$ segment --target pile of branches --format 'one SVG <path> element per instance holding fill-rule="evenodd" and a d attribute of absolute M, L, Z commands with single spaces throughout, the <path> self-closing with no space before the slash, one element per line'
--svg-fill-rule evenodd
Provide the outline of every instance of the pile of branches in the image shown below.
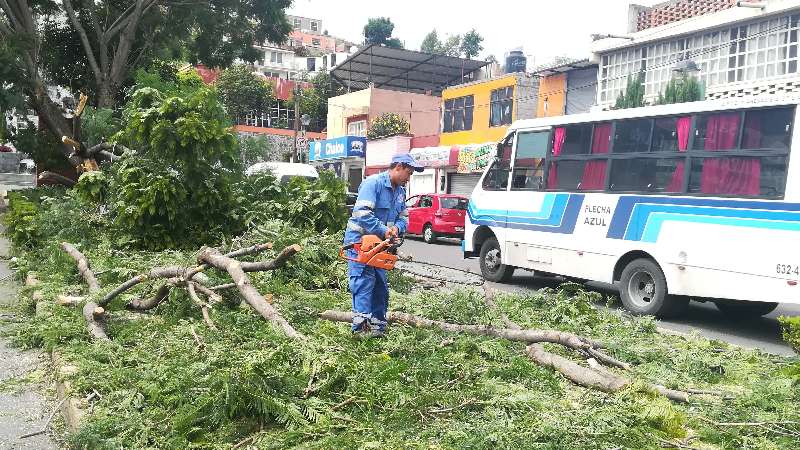
<path fill-rule="evenodd" d="M 107 307 L 114 298 L 147 280 L 165 280 L 154 296 L 149 298 L 133 300 L 126 305 L 127 309 L 139 312 L 151 310 L 167 299 L 171 290 L 177 288 L 186 290 L 192 300 L 201 310 L 206 324 L 212 328 L 216 328 L 209 314 L 209 309 L 222 298 L 217 291 L 236 287 L 248 304 L 266 320 L 278 326 L 287 336 L 298 339 L 306 339 L 294 329 L 253 285 L 247 273 L 273 270 L 284 266 L 289 259 L 302 250 L 301 246 L 296 244 L 286 247 L 273 260 L 258 262 L 241 262 L 235 258 L 256 254 L 272 248 L 272 243 L 264 243 L 241 249 L 225 254 L 214 248 L 205 247 L 199 251 L 197 266 L 190 267 L 170 266 L 153 268 L 148 272 L 136 276 L 114 288 L 96 302 L 91 300 L 87 301 L 82 310 L 90 333 L 95 339 L 110 340 L 105 328 L 108 316 Z M 90 266 L 88 259 L 72 244 L 65 242 L 60 246 L 76 262 L 79 273 L 87 283 L 91 297 L 98 295 L 102 289 Z M 200 275 L 212 267 L 228 273 L 233 282 L 211 287 L 207 286 L 207 278 Z M 78 297 L 67 297 L 61 296 L 58 303 L 64 305 L 76 305 L 85 299 Z"/>
<path fill-rule="evenodd" d="M 153 297 L 131 301 L 125 307 L 131 311 L 148 311 L 166 299 L 171 289 L 177 288 L 184 289 L 203 312 L 203 317 L 209 327 L 214 327 L 207 309 L 221 298 L 216 291 L 235 287 L 247 303 L 266 320 L 274 325 L 290 338 L 306 342 L 306 337 L 289 324 L 271 303 L 252 284 L 246 273 L 276 269 L 282 266 L 302 248 L 298 245 L 292 245 L 282 250 L 274 259 L 263 262 L 240 262 L 236 258 L 257 253 L 272 248 L 272 244 L 260 244 L 224 254 L 213 248 L 204 247 L 199 253 L 197 267 L 156 267 L 125 282 L 105 294 L 97 303 L 88 301 L 82 310 L 90 332 L 97 339 L 109 339 L 104 327 L 106 315 L 105 308 L 114 298 L 146 280 L 161 279 L 165 280 Z M 539 365 L 556 370 L 575 384 L 609 393 L 618 392 L 633 385 L 633 379 L 612 372 L 608 367 L 626 372 L 632 369 L 630 365 L 605 353 L 603 344 L 595 340 L 564 331 L 541 329 L 524 329 L 501 314 L 505 327 L 475 324 L 456 324 L 393 311 L 388 314 L 389 322 L 422 328 L 437 329 L 448 332 L 490 337 L 525 343 L 525 355 Z M 80 273 L 89 286 L 90 294 L 98 293 L 101 289 L 84 255 L 69 243 L 62 243 L 62 247 L 76 262 Z M 677 402 L 687 403 L 692 395 L 725 396 L 721 393 L 697 390 L 674 390 L 659 384 L 647 384 L 646 388 Z M 207 286 L 199 275 L 210 267 L 228 273 L 233 282 L 211 287 Z M 576 352 L 587 359 L 588 367 L 545 349 L 543 343 L 557 344 Z M 319 314 L 319 319 L 340 322 L 351 323 L 354 315 L 350 312 L 328 310 Z M 488 288 L 484 288 L 484 300 L 491 309 L 498 309 L 493 300 L 494 295 Z"/>

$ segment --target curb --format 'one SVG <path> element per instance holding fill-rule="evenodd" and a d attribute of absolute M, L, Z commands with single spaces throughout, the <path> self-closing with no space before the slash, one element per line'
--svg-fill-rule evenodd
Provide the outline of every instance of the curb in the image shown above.
<path fill-rule="evenodd" d="M 80 427 L 81 422 L 86 413 L 85 401 L 75 397 L 70 383 L 68 377 L 78 372 L 77 366 L 71 365 L 66 362 L 61 354 L 54 349 L 50 354 L 54 374 L 56 391 L 60 410 L 65 423 L 70 432 L 77 431 Z M 40 290 L 33 290 L 32 297 L 36 305 L 35 316 L 42 316 L 50 313 L 49 310 L 53 305 L 52 303 L 45 301 L 43 292 Z M 26 277 L 25 281 L 25 285 L 31 287 L 39 285 L 40 283 L 35 272 L 29 272 Z"/>

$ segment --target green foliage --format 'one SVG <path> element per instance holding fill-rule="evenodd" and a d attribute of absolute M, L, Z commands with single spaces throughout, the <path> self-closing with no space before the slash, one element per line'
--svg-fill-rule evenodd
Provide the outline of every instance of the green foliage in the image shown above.
<path fill-rule="evenodd" d="M 389 17 L 379 17 L 377 18 L 370 18 L 364 28 L 363 32 L 366 44 L 377 44 L 386 46 L 392 48 L 403 48 L 402 44 L 399 39 L 390 37 L 394 29 L 394 25 Z"/>
<path fill-rule="evenodd" d="M 233 185 L 241 179 L 242 172 L 236 137 L 229 127 L 226 116 L 213 90 L 203 88 L 183 97 L 167 97 L 153 88 L 144 88 L 135 92 L 125 114 L 126 126 L 118 138 L 137 151 L 135 156 L 123 159 L 112 166 L 109 205 L 114 214 L 115 227 L 134 245 L 153 249 L 188 246 L 193 247 L 219 233 L 234 233 L 240 230 L 241 220 L 229 212 L 237 210 Z"/>
<path fill-rule="evenodd" d="M 482 43 L 484 39 L 474 28 L 463 35 L 461 42 L 460 51 L 468 60 L 478 55 L 483 49 Z"/>
<path fill-rule="evenodd" d="M 330 171 L 321 171 L 319 179 L 315 181 L 309 181 L 300 177 L 293 177 L 288 183 L 278 183 L 271 174 L 259 174 L 248 177 L 242 186 L 246 199 L 246 223 L 251 224 L 272 218 L 279 219 L 295 227 L 321 232 L 326 231 L 332 233 L 342 230 L 348 218 L 345 205 L 346 187 L 344 181 L 338 178 Z"/>
<path fill-rule="evenodd" d="M 410 125 L 402 116 L 394 113 L 384 113 L 371 122 L 367 135 L 367 139 L 379 139 L 409 133 Z"/>
<path fill-rule="evenodd" d="M 239 137 L 239 143 L 241 154 L 242 164 L 247 167 L 259 162 L 270 161 L 270 157 L 274 152 L 269 140 L 266 136 L 249 136 L 247 137 Z"/>
<path fill-rule="evenodd" d="M 315 75 L 309 80 L 313 87 L 309 89 L 304 89 L 300 98 L 300 110 L 301 114 L 307 114 L 318 122 L 324 124 L 327 119 L 328 109 L 328 99 L 345 93 L 344 88 L 333 80 L 328 71 L 321 71 Z"/>
<path fill-rule="evenodd" d="M 39 209 L 38 205 L 18 193 L 12 192 L 8 194 L 9 200 L 8 210 L 4 217 L 5 233 L 12 241 L 16 246 L 25 247 L 32 247 L 38 242 L 40 235 L 35 222 Z"/>
<path fill-rule="evenodd" d="M 81 137 L 84 143 L 90 147 L 103 142 L 108 142 L 116 133 L 120 131 L 122 125 L 118 117 L 114 117 L 114 111 L 110 109 L 99 109 L 92 107 L 87 107 L 81 117 Z"/>
<path fill-rule="evenodd" d="M 109 185 L 109 179 L 105 172 L 97 170 L 84 173 L 80 175 L 78 182 L 74 188 L 76 195 L 85 202 L 93 204 L 103 204 L 107 196 Z"/>
<path fill-rule="evenodd" d="M 782 316 L 779 319 L 782 329 L 783 338 L 796 352 L 800 353 L 800 316 L 794 316 L 790 317 Z"/>
<path fill-rule="evenodd" d="M 254 74 L 246 66 L 241 65 L 230 68 L 222 72 L 216 82 L 216 86 L 223 104 L 231 119 L 235 120 L 251 112 L 260 113 L 267 110 L 274 101 L 271 84 Z"/>
<path fill-rule="evenodd" d="M 668 82 L 664 93 L 660 94 L 656 104 L 661 105 L 687 102 L 702 101 L 705 97 L 704 86 L 702 82 L 697 79 L 686 74 L 684 74 L 672 79 Z"/>
<path fill-rule="evenodd" d="M 620 93 L 614 105 L 614 109 L 618 109 L 635 108 L 644 106 L 644 96 L 645 92 L 644 79 L 644 71 L 634 75 L 629 75 L 625 91 Z"/>

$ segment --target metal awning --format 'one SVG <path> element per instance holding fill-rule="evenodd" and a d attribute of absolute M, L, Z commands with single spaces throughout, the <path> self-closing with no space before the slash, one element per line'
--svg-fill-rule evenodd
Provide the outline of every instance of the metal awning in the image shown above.
<path fill-rule="evenodd" d="M 542 77 L 549 76 L 574 70 L 593 67 L 597 67 L 598 63 L 592 63 L 587 59 L 580 60 L 564 63 L 550 67 L 542 68 L 534 71 L 534 74 Z"/>
<path fill-rule="evenodd" d="M 419 93 L 430 92 L 438 96 L 445 87 L 473 80 L 475 71 L 488 64 L 488 62 L 426 53 L 402 49 L 395 49 L 373 44 L 362 48 L 332 70 L 331 75 L 340 83 L 351 91 L 368 88 L 371 84 L 378 88 Z"/>

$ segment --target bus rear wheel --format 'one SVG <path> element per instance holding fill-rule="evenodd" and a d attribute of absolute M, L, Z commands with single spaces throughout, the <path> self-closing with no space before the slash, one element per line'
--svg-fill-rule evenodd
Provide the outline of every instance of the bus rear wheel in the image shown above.
<path fill-rule="evenodd" d="M 627 310 L 638 315 L 652 315 L 660 318 L 673 317 L 684 312 L 688 305 L 689 299 L 668 295 L 666 279 L 661 269 L 652 259 L 642 258 L 632 261 L 626 266 L 621 275 L 619 287 L 621 300 Z"/>
<path fill-rule="evenodd" d="M 512 266 L 502 264 L 500 248 L 498 241 L 495 237 L 490 237 L 482 244 L 480 252 L 480 257 L 479 261 L 482 274 L 486 280 L 494 282 L 506 282 L 510 281 L 515 268 Z"/>
<path fill-rule="evenodd" d="M 779 303 L 769 302 L 749 301 L 721 299 L 714 300 L 716 306 L 720 311 L 729 316 L 742 318 L 763 316 L 772 312 L 778 307 Z"/>

